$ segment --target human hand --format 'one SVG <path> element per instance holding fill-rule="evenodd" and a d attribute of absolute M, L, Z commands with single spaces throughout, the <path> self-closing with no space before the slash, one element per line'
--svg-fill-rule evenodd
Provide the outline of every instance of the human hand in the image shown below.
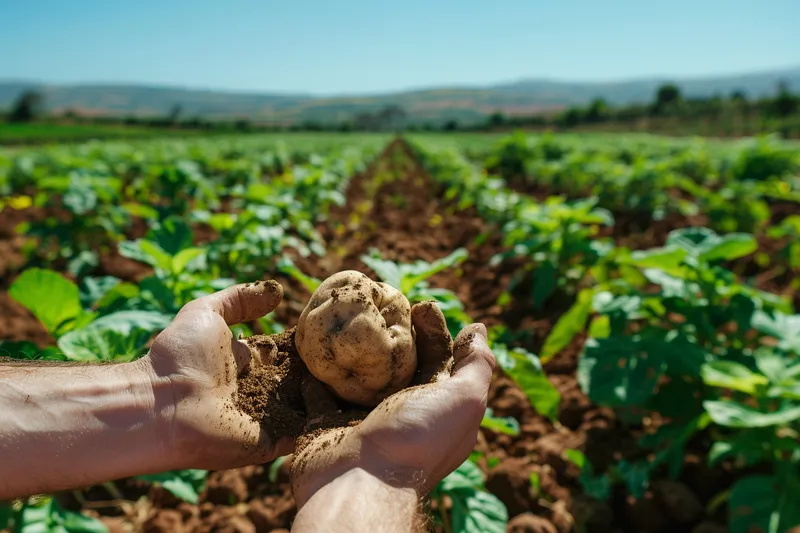
<path fill-rule="evenodd" d="M 237 378 L 250 364 L 253 356 L 249 347 L 233 337 L 228 326 L 257 319 L 274 310 L 284 295 L 281 286 L 273 281 L 237 285 L 190 302 L 183 307 L 169 326 L 154 339 L 149 354 L 134 363 L 146 372 L 153 383 L 153 405 L 163 450 L 174 455 L 175 468 L 223 469 L 268 461 L 291 452 L 295 441 L 289 437 L 272 442 L 260 428 L 258 423 L 235 407 L 232 398 L 237 386 Z"/>
<path fill-rule="evenodd" d="M 419 367 L 417 385 L 394 394 L 382 402 L 357 426 L 324 431 L 299 444 L 293 461 L 292 485 L 296 502 L 300 508 L 322 487 L 353 471 L 364 472 L 391 487 L 413 490 L 420 499 L 467 458 L 474 445 L 486 405 L 489 385 L 496 360 L 486 344 L 486 328 L 481 324 L 472 324 L 459 333 L 454 344 L 445 326 L 444 318 L 434 303 L 417 304 L 412 310 L 412 321 L 416 330 Z M 311 377 L 303 385 L 310 422 L 321 419 L 325 413 L 336 409 L 336 403 L 322 384 Z"/>

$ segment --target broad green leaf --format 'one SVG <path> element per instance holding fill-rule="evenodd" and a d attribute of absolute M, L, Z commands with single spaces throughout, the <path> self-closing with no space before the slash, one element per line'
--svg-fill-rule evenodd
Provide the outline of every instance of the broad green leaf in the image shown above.
<path fill-rule="evenodd" d="M 360 259 L 366 266 L 373 270 L 380 279 L 384 282 L 401 291 L 402 283 L 402 274 L 399 265 L 391 261 L 384 260 L 374 255 L 363 255 Z"/>
<path fill-rule="evenodd" d="M 177 216 L 171 216 L 155 226 L 146 234 L 146 239 L 154 242 L 162 250 L 168 255 L 173 256 L 182 250 L 192 245 L 192 231 L 188 224 L 181 218 Z"/>
<path fill-rule="evenodd" d="M 488 429 L 495 432 L 513 436 L 519 435 L 520 431 L 519 421 L 512 417 L 495 417 L 491 409 L 487 408 L 484 416 L 481 422 L 481 427 Z"/>
<path fill-rule="evenodd" d="M 534 276 L 532 294 L 533 306 L 538 310 L 542 305 L 553 292 L 557 286 L 558 271 L 551 262 L 546 262 L 534 271 Z"/>
<path fill-rule="evenodd" d="M 676 246 L 684 250 L 694 256 L 698 256 L 704 251 L 704 244 L 708 241 L 716 242 L 718 238 L 717 234 L 712 230 L 704 227 L 690 227 L 673 230 L 667 237 L 666 246 Z"/>
<path fill-rule="evenodd" d="M 751 235 L 742 233 L 733 233 L 722 236 L 718 241 L 703 247 L 703 249 L 699 256 L 700 261 L 723 261 L 735 259 L 753 253 L 757 248 L 756 238 Z"/>
<path fill-rule="evenodd" d="M 458 468 L 442 480 L 439 484 L 440 489 L 447 492 L 460 488 L 483 488 L 484 484 L 484 477 L 479 467 L 471 461 L 467 460 L 461 464 Z"/>
<path fill-rule="evenodd" d="M 601 405 L 614 406 L 643 406 L 653 394 L 657 383 L 666 368 L 663 350 L 650 350 L 648 343 L 627 337 L 612 336 L 605 339 L 589 339 L 578 365 L 577 377 L 582 389 L 594 401 Z"/>
<path fill-rule="evenodd" d="M 675 276 L 679 276 L 682 269 L 681 263 L 687 254 L 686 250 L 674 245 L 661 248 L 632 252 L 627 263 L 640 268 L 655 268 L 663 271 Z"/>
<path fill-rule="evenodd" d="M 103 297 L 107 292 L 121 282 L 118 278 L 111 276 L 94 277 L 88 276 L 82 279 L 80 283 L 80 300 L 82 305 L 87 308 L 91 307 Z"/>
<path fill-rule="evenodd" d="M 470 489 L 458 489 L 448 493 L 453 503 L 452 511 L 452 533 L 505 533 L 508 520 L 508 514 L 505 505 L 495 496 L 487 492 L 468 488 Z"/>
<path fill-rule="evenodd" d="M 152 311 L 119 311 L 99 318 L 84 328 L 69 332 L 58 340 L 58 346 L 68 359 L 80 361 L 107 360 L 127 360 L 139 355 L 152 335 L 166 327 L 171 320 L 171 316 Z"/>
<path fill-rule="evenodd" d="M 140 240 L 139 245 L 141 250 L 147 259 L 147 262 L 153 266 L 167 271 L 171 271 L 173 260 L 172 256 L 166 252 L 155 242 L 147 240 Z"/>
<path fill-rule="evenodd" d="M 171 269 L 173 273 L 182 273 L 190 261 L 206 253 L 206 249 L 194 247 L 192 248 L 186 248 L 177 253 L 172 259 L 172 267 Z"/>
<path fill-rule="evenodd" d="M 786 367 L 787 359 L 776 353 L 771 349 L 764 347 L 755 351 L 754 355 L 757 368 L 763 373 L 766 378 L 775 383 L 781 383 L 787 370 Z"/>
<path fill-rule="evenodd" d="M 599 315 L 594 317 L 590 323 L 588 334 L 590 338 L 607 338 L 611 333 L 610 318 L 606 315 Z"/>
<path fill-rule="evenodd" d="M 800 419 L 800 406 L 784 407 L 776 411 L 765 413 L 733 401 L 721 400 L 709 400 L 704 402 L 704 406 L 711 417 L 712 421 L 723 426 L 738 428 L 751 428 L 772 426 L 786 424 Z"/>
<path fill-rule="evenodd" d="M 797 504 L 797 496 L 800 492 L 800 481 L 788 475 L 781 479 L 776 476 L 753 475 L 739 479 L 733 487 L 730 495 L 728 520 L 731 533 L 751 533 L 755 532 L 774 533 L 783 533 L 800 524 L 800 508 Z"/>
<path fill-rule="evenodd" d="M 753 372 L 743 365 L 734 361 L 724 360 L 718 360 L 704 364 L 701 369 L 701 376 L 704 382 L 708 385 L 736 390 L 747 393 L 752 395 L 756 393 L 757 389 L 768 384 L 768 379 Z"/>
<path fill-rule="evenodd" d="M 51 334 L 56 336 L 70 328 L 68 322 L 76 319 L 82 313 L 78 286 L 54 271 L 35 268 L 28 268 L 20 275 L 8 289 L 9 296 L 30 310 Z"/>
<path fill-rule="evenodd" d="M 412 265 L 401 265 L 401 271 L 403 271 L 403 276 L 400 289 L 403 294 L 408 294 L 420 283 L 437 273 L 451 267 L 464 261 L 468 255 L 466 249 L 460 248 L 454 251 L 447 256 L 436 260 L 431 263 L 420 261 Z"/>
<path fill-rule="evenodd" d="M 496 344 L 492 347 L 500 366 L 505 372 L 520 388 L 524 392 L 534 408 L 541 414 L 553 420 L 558 418 L 558 407 L 561 399 L 560 394 L 553 384 L 549 381 L 542 370 L 539 362 L 534 355 L 522 349 L 517 348 L 508 350 L 504 345 Z"/>
<path fill-rule="evenodd" d="M 559 319 L 556 323 L 545 341 L 541 351 L 540 358 L 543 363 L 550 361 L 553 357 L 570 343 L 575 336 L 585 328 L 592 305 L 592 294 L 591 289 L 584 289 L 578 295 L 576 303 L 563 315 Z"/>
<path fill-rule="evenodd" d="M 51 498 L 37 505 L 25 505 L 21 513 L 21 523 L 16 530 L 22 533 L 107 533 L 108 529 L 101 521 L 62 508 Z"/>
<path fill-rule="evenodd" d="M 0 357 L 8 357 L 13 359 L 32 360 L 64 360 L 65 358 L 61 352 L 54 346 L 48 346 L 44 348 L 40 348 L 32 342 L 26 341 L 14 341 L 0 340 Z"/>
<path fill-rule="evenodd" d="M 194 504 L 198 503 L 199 495 L 205 485 L 207 474 L 207 470 L 190 469 L 185 470 L 178 470 L 155 474 L 137 476 L 137 478 L 153 483 L 159 484 L 175 496 L 187 502 Z"/>

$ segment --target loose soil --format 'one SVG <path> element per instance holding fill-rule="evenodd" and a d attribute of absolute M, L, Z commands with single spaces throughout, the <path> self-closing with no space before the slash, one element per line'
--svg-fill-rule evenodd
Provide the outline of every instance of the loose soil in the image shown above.
<path fill-rule="evenodd" d="M 511 520 L 509 531 L 657 532 L 724 529 L 724 505 L 714 516 L 705 516 L 703 511 L 714 496 L 729 487 L 734 478 L 726 470 L 706 468 L 703 453 L 711 444 L 701 436 L 691 442 L 683 471 L 678 481 L 669 481 L 659 472 L 646 497 L 636 501 L 621 488 L 615 490 L 608 504 L 583 496 L 577 468 L 563 458 L 564 449 L 581 449 L 599 472 L 621 459 L 632 461 L 644 457 L 636 442 L 643 428 L 624 425 L 611 410 L 594 406 L 578 386 L 575 373 L 584 337 L 580 336 L 544 367 L 562 396 L 557 424 L 536 413 L 521 390 L 499 370 L 489 391 L 489 405 L 498 416 L 513 416 L 520 422 L 521 433 L 515 437 L 481 429 L 477 447 L 485 456 L 480 464 L 487 476 L 486 486 L 506 504 Z M 396 139 L 366 171 L 352 180 L 344 207 L 336 208 L 318 228 L 328 244 L 325 257 L 293 258 L 303 272 L 321 279 L 341 270 L 353 269 L 374 275 L 359 259 L 375 247 L 383 258 L 403 262 L 438 259 L 463 246 L 469 258 L 457 268 L 435 275 L 430 284 L 455 291 L 472 319 L 491 325 L 505 324 L 523 338 L 522 346 L 537 353 L 556 319 L 572 302 L 556 294 L 544 311 L 530 313 L 529 286 L 519 286 L 506 307 L 496 304 L 518 265 L 510 261 L 496 267 L 489 266 L 490 257 L 503 250 L 500 229 L 490 226 L 472 210 L 459 210 L 442 199 L 442 192 L 417 162 L 407 144 Z M 289 529 L 296 513 L 289 486 L 290 459 L 276 468 L 271 478 L 269 464 L 212 473 L 197 506 L 181 502 L 162 489 L 129 478 L 116 483 L 124 499 L 115 500 L 99 486 L 85 492 L 86 502 L 76 502 L 69 493 L 60 497 L 66 506 L 100 516 L 113 531 L 180 532 L 262 532 Z M 251 339 L 278 370 L 265 378 L 255 369 L 241 378 L 237 405 L 254 418 L 297 435 L 304 419 L 298 381 L 277 379 L 290 374 L 293 329 L 279 337 Z M 648 229 L 620 217 L 620 228 L 613 236 L 641 248 L 662 245 L 668 230 L 701 221 L 668 220 Z M 265 273 L 265 279 L 276 279 L 284 286 L 285 300 L 275 314 L 278 321 L 294 327 L 310 295 L 301 284 L 275 273 Z M 0 315 L 16 317 L 14 329 L 0 329 L 0 338 L 15 336 L 45 344 L 48 340 L 33 325 L 25 326 L 25 310 L 15 309 L 0 292 Z M 275 413 L 268 400 L 279 393 L 291 397 L 289 411 Z M 530 479 L 534 472 L 540 480 L 538 493 L 532 489 Z M 11 282 L 3 277 L 1 291 Z"/>

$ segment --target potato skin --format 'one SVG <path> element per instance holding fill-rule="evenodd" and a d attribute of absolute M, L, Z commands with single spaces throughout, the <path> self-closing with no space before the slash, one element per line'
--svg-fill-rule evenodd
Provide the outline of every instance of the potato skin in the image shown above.
<path fill-rule="evenodd" d="M 409 385 L 417 368 L 417 356 L 409 302 L 399 291 L 388 285 L 375 282 L 362 273 L 355 271 L 342 271 L 326 279 L 314 293 L 299 320 L 296 333 L 296 348 L 312 375 L 325 384 L 338 396 L 346 401 L 365 406 L 375 406 L 388 396 Z"/>

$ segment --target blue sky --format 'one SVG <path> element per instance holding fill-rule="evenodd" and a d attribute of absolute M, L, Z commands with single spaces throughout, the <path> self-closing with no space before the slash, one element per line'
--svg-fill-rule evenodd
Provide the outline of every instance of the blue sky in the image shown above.
<path fill-rule="evenodd" d="M 28 79 L 55 82 L 128 82 L 264 92 L 300 92 L 317 94 L 368 93 L 438 85 L 464 84 L 481 85 L 532 77 L 598 81 L 655 76 L 696 76 L 733 73 L 800 65 L 800 0 L 608 0 L 403 0 L 398 2 L 347 0 L 0 0 L 0 79 Z"/>

